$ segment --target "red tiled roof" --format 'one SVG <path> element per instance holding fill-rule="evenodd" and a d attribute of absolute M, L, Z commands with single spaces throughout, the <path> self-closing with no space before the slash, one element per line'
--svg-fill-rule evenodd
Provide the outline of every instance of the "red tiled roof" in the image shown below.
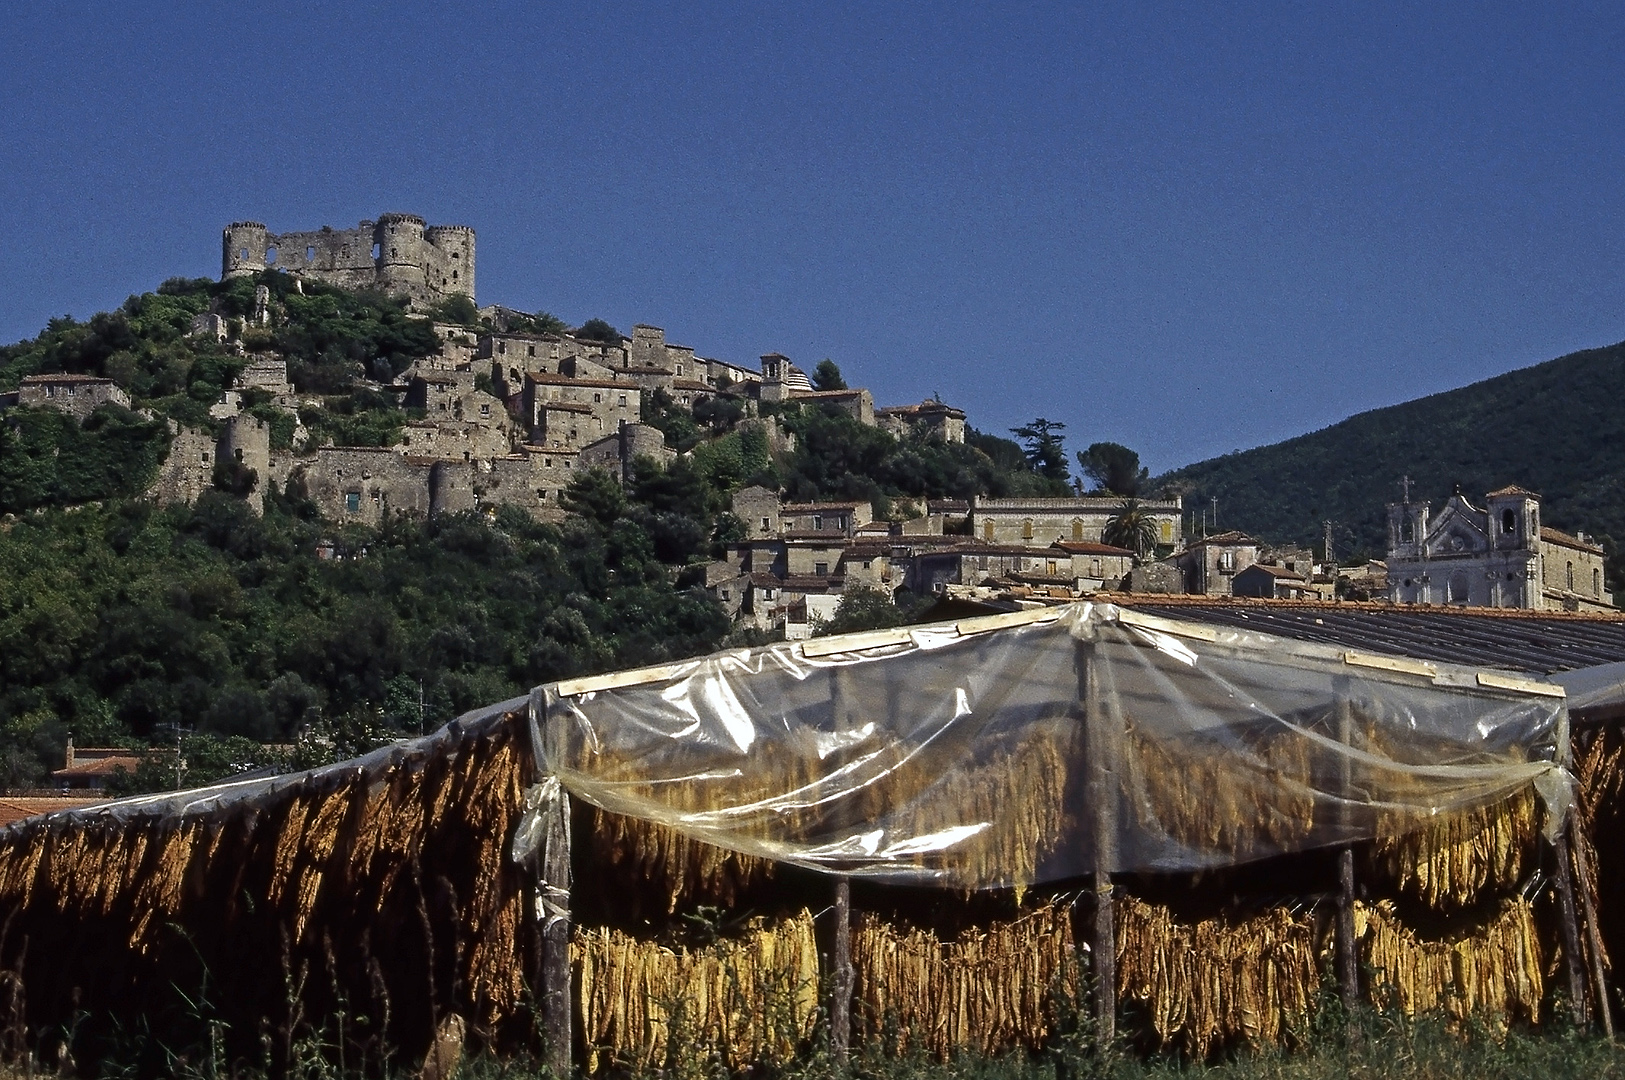
<path fill-rule="evenodd" d="M 1551 527 L 1542 526 L 1540 530 L 1541 540 L 1593 554 L 1603 555 L 1603 548 Z"/>
<path fill-rule="evenodd" d="M 1135 553 L 1131 550 L 1097 542 L 1077 541 L 1056 541 L 1052 546 L 1074 554 L 1113 556 L 1127 556 L 1132 557 Z"/>
<path fill-rule="evenodd" d="M 569 376 L 553 375 L 531 372 L 524 377 L 532 383 L 551 385 L 578 386 L 596 388 L 611 388 L 621 390 L 637 391 L 639 387 L 635 383 L 600 380 L 577 379 Z"/>
<path fill-rule="evenodd" d="M 1193 547 L 1205 544 L 1224 545 L 1254 545 L 1258 542 L 1242 532 L 1233 530 L 1198 539 L 1188 546 Z"/>
<path fill-rule="evenodd" d="M 26 376 L 21 379 L 21 384 L 66 383 L 84 384 L 89 383 L 112 384 L 113 380 L 101 377 L 79 374 L 43 374 Z"/>
<path fill-rule="evenodd" d="M 56 796 L 0 796 L 0 827 L 31 817 L 52 812 L 107 801 L 102 797 Z"/>
<path fill-rule="evenodd" d="M 105 777 L 110 776 L 120 769 L 127 772 L 134 772 L 144 759 L 143 755 L 133 754 L 126 756 L 109 756 L 76 761 L 73 765 L 52 772 L 53 779 L 68 779 L 82 777 Z"/>
<path fill-rule="evenodd" d="M 1262 571 L 1274 577 L 1303 581 L 1307 580 L 1304 575 L 1298 572 L 1284 567 L 1261 563 L 1255 563 L 1238 573 L 1246 573 L 1252 570 Z"/>

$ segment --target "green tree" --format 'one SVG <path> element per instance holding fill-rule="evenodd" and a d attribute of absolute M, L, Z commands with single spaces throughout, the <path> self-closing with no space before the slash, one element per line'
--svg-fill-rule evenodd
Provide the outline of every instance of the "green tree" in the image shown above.
<path fill-rule="evenodd" d="M 811 381 L 815 389 L 821 391 L 827 391 L 846 390 L 848 387 L 837 364 L 826 357 L 817 364 L 811 377 Z"/>
<path fill-rule="evenodd" d="M 1157 523 L 1136 498 L 1128 498 L 1119 504 L 1114 515 L 1108 520 L 1102 532 L 1102 542 L 1134 551 L 1139 558 L 1144 558 L 1154 551 L 1158 538 Z"/>
<path fill-rule="evenodd" d="M 831 618 L 816 629 L 815 636 L 819 636 L 888 628 L 904 625 L 909 621 L 909 612 L 897 605 L 885 591 L 867 586 L 855 586 L 844 591 Z"/>
<path fill-rule="evenodd" d="M 1059 433 L 1067 426 L 1062 422 L 1051 421 L 1040 417 L 1023 426 L 1010 429 L 1024 444 L 1024 454 L 1031 469 L 1048 480 L 1064 484 L 1070 476 L 1064 448 L 1064 437 Z"/>
<path fill-rule="evenodd" d="M 1095 489 L 1128 498 L 1138 496 L 1148 481 L 1148 470 L 1142 467 L 1137 452 L 1114 442 L 1096 442 L 1076 455 L 1082 474 L 1094 483 Z"/>
<path fill-rule="evenodd" d="M 561 504 L 565 510 L 579 515 L 605 528 L 612 526 L 625 513 L 626 503 L 623 487 L 619 478 L 606 469 L 596 468 L 580 472 L 568 485 L 561 498 Z"/>
<path fill-rule="evenodd" d="M 619 343 L 623 336 L 620 332 L 605 320 L 598 318 L 592 318 L 575 330 L 575 336 L 582 339 L 612 343 Z"/>

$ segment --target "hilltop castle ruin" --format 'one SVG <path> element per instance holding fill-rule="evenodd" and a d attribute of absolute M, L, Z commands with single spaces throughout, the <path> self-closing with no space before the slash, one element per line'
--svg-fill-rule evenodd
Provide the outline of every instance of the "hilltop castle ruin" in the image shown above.
<path fill-rule="evenodd" d="M 314 231 L 273 234 L 260 222 L 234 222 L 223 230 L 222 281 L 274 268 L 351 290 L 376 289 L 395 295 L 405 295 L 418 304 L 430 304 L 454 295 L 475 296 L 475 233 L 471 227 L 459 225 L 429 226 L 417 215 L 392 213 L 373 221 L 361 221 L 355 229 L 336 230 L 328 225 Z"/>

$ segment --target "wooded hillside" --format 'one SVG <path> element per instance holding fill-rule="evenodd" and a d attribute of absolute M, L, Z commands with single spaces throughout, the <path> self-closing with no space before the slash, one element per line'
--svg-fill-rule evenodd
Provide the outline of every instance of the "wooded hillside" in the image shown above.
<path fill-rule="evenodd" d="M 1196 511 L 1217 496 L 1220 528 L 1240 528 L 1262 539 L 1316 544 L 1322 536 L 1322 520 L 1333 521 L 1335 554 L 1381 556 L 1386 542 L 1385 503 L 1401 499 L 1400 479 L 1410 476 L 1412 500 L 1443 500 L 1457 483 L 1476 502 L 1488 491 L 1512 482 L 1542 494 L 1546 522 L 1562 529 L 1625 539 L 1625 343 L 1573 354 L 1455 390 L 1356 415 L 1333 426 L 1280 443 L 1201 462 L 1168 473 L 1154 482 L 1184 494 L 1187 507 Z"/>

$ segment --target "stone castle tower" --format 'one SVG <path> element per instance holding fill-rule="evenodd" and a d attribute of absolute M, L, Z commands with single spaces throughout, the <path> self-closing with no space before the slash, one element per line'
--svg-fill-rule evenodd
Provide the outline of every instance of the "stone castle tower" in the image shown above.
<path fill-rule="evenodd" d="M 355 229 L 336 230 L 328 226 L 316 231 L 272 234 L 259 222 L 234 222 L 223 231 L 222 280 L 274 268 L 348 289 L 376 289 L 395 295 L 404 294 L 417 303 L 433 303 L 455 294 L 475 298 L 475 234 L 472 228 L 460 225 L 428 226 L 422 217 L 408 214 L 383 214 L 376 222 L 363 220 Z"/>

